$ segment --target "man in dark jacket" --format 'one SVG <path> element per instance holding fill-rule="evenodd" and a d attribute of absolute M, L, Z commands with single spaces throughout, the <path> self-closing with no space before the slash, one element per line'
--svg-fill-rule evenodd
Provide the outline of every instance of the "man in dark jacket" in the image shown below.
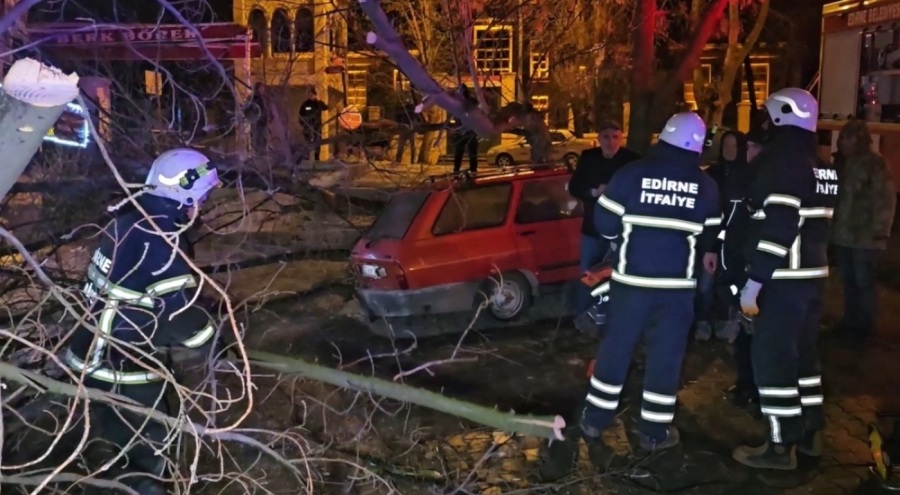
<path fill-rule="evenodd" d="M 581 232 L 580 270 L 582 274 L 601 261 L 606 254 L 607 243 L 600 237 L 594 224 L 594 217 L 597 201 L 615 172 L 627 164 L 641 158 L 636 153 L 622 146 L 622 127 L 614 121 L 607 121 L 600 126 L 598 135 L 599 147 L 589 149 L 582 152 L 568 186 L 569 194 L 582 201 L 584 214 Z M 583 331 L 589 331 L 589 323 L 583 313 L 591 306 L 592 298 L 590 288 L 576 280 L 572 308 L 576 317 L 576 326 Z"/>
<path fill-rule="evenodd" d="M 769 440 L 759 447 L 741 446 L 734 450 L 733 459 L 748 466 L 761 469 L 794 470 L 797 466 L 797 452 L 812 456 L 821 456 L 821 431 L 824 426 L 822 383 L 818 359 L 818 338 L 824 282 L 828 275 L 827 247 L 830 234 L 830 221 L 838 188 L 836 172 L 818 158 L 816 130 L 819 106 L 811 93 L 799 88 L 787 88 L 773 93 L 764 103 L 769 119 L 770 143 L 757 158 L 758 170 L 745 203 L 752 212 L 745 247 L 747 280 L 740 292 L 741 313 L 753 319 L 752 359 L 756 385 L 759 391 L 761 412 L 768 418 Z"/>
<path fill-rule="evenodd" d="M 451 123 L 454 152 L 453 173 L 460 173 L 463 157 L 467 151 L 469 158 L 469 172 L 473 173 L 477 172 L 478 162 L 478 136 L 473 130 L 463 127 L 461 123 L 454 117 Z M 458 87 L 458 91 L 464 99 L 467 106 L 474 108 L 478 106 L 477 100 L 466 85 L 463 84 Z"/>
<path fill-rule="evenodd" d="M 708 340 L 715 330 L 716 337 L 732 341 L 737 332 L 737 323 L 730 313 L 727 300 L 723 301 L 717 288 L 717 277 L 721 274 L 723 261 L 720 254 L 720 269 L 714 275 L 701 270 L 698 279 L 695 338 L 699 340 Z M 743 133 L 736 131 L 726 131 L 721 137 L 718 158 L 706 171 L 714 180 L 719 188 L 723 214 L 726 221 L 734 208 L 733 199 L 726 192 L 727 185 L 734 175 L 741 175 L 739 169 L 746 168 L 746 139 Z M 742 201 L 743 197 L 736 200 Z"/>
<path fill-rule="evenodd" d="M 312 147 L 314 151 L 314 158 L 317 162 L 320 158 L 320 151 L 322 135 L 321 134 L 323 124 L 322 113 L 328 110 L 328 106 L 322 101 L 318 99 L 315 88 L 311 88 L 308 93 L 308 97 L 301 105 L 298 114 L 298 121 L 308 146 Z"/>
<path fill-rule="evenodd" d="M 206 311 L 194 304 L 198 283 L 191 268 L 169 243 L 173 243 L 187 254 L 191 249 L 183 233 L 192 209 L 198 208 L 219 181 L 216 171 L 203 154 L 191 149 L 174 149 L 160 155 L 151 167 L 147 180 L 150 191 L 136 199 L 162 233 L 153 228 L 145 216 L 135 208 L 121 212 L 105 229 L 89 266 L 84 293 L 94 314 L 99 315 L 96 328 L 83 326 L 76 328 L 65 357 L 66 364 L 82 379 L 85 386 L 123 395 L 148 408 L 169 414 L 165 395 L 168 389 L 165 348 L 178 347 L 209 353 L 216 329 Z M 142 495 L 165 494 L 165 486 L 156 479 L 165 476 L 166 456 L 157 453 L 164 448 L 168 428 L 139 414 L 93 403 L 99 417 L 102 437 L 124 451 L 124 469 L 133 474 L 125 483 Z"/>

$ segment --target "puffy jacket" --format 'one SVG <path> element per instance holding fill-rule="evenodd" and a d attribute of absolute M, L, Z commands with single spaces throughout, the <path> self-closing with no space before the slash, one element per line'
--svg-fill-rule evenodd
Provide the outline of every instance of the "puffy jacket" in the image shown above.
<path fill-rule="evenodd" d="M 722 217 L 716 184 L 700 167 L 700 156 L 665 143 L 656 143 L 647 158 L 633 162 L 616 172 L 598 201 L 595 214 L 596 227 L 601 236 L 618 245 L 612 280 L 628 285 L 658 289 L 692 289 L 696 287 L 695 269 L 698 257 L 714 249 L 714 240 L 719 231 Z"/>
<path fill-rule="evenodd" d="M 136 208 L 119 214 L 102 232 L 99 246 L 92 256 L 87 273 L 87 281 L 83 291 L 96 318 L 97 337 L 92 329 L 80 326 L 73 335 L 66 358 L 69 367 L 101 381 L 126 384 L 146 383 L 162 379 L 150 357 L 158 358 L 157 349 L 161 347 L 180 346 L 199 349 L 209 344 L 216 330 L 205 311 L 193 303 L 198 285 L 195 276 L 186 262 L 149 223 Z M 181 231 L 187 220 L 174 201 L 145 194 L 137 200 L 160 229 L 164 232 L 186 253 L 191 250 Z"/>
<path fill-rule="evenodd" d="M 594 207 L 598 199 L 591 194 L 591 190 L 607 184 L 615 172 L 626 165 L 640 158 L 638 154 L 625 147 L 621 147 L 611 158 L 604 157 L 602 149 L 598 147 L 585 150 L 581 153 L 574 172 L 567 186 L 568 193 L 583 202 L 584 216 L 581 231 L 583 235 L 595 238 L 600 237 L 595 228 L 594 215 Z"/>
<path fill-rule="evenodd" d="M 869 249 L 886 249 L 894 218 L 896 205 L 896 192 L 892 178 L 884 158 L 872 151 L 861 155 L 848 158 L 843 173 L 839 174 L 839 189 L 834 219 L 833 243 L 840 246 Z"/>
<path fill-rule="evenodd" d="M 818 157 L 816 134 L 792 126 L 776 128 L 772 140 L 755 160 L 759 168 L 746 203 L 751 213 L 750 225 L 744 250 L 747 261 L 747 277 L 761 283 L 774 279 L 806 279 L 828 277 L 827 247 L 834 204 L 838 193 L 837 172 Z"/>

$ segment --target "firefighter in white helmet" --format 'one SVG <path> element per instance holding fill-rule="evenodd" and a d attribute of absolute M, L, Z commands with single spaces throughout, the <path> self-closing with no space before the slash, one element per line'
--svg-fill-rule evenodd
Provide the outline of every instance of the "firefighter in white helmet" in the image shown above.
<path fill-rule="evenodd" d="M 66 364 L 84 378 L 84 386 L 121 394 L 146 406 L 167 413 L 165 369 L 165 350 L 176 346 L 209 353 L 216 329 L 208 313 L 193 302 L 198 285 L 195 275 L 183 256 L 174 249 L 170 242 L 187 254 L 191 249 L 183 234 L 184 228 L 213 188 L 219 185 L 218 173 L 206 156 L 198 151 L 183 148 L 166 151 L 153 162 L 146 180 L 147 191 L 135 199 L 158 229 L 136 208 L 124 207 L 102 232 L 99 245 L 92 257 L 83 291 L 88 300 L 95 329 L 83 326 L 76 329 L 66 354 Z M 117 410 L 95 403 L 93 408 L 99 408 L 101 436 L 124 450 L 123 470 L 134 475 L 123 479 L 141 495 L 166 494 L 165 485 L 154 478 L 165 474 L 165 456 L 154 453 L 161 450 L 168 430 L 161 424 L 124 410 Z"/>

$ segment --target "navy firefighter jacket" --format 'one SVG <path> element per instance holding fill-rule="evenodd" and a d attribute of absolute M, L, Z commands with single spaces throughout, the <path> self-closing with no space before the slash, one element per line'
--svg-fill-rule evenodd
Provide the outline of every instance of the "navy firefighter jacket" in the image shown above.
<path fill-rule="evenodd" d="M 744 249 L 747 264 L 746 277 L 763 284 L 771 279 L 810 279 L 828 277 L 827 249 L 834 206 L 838 191 L 837 172 L 817 157 L 817 135 L 798 127 L 777 127 L 771 142 L 757 157 L 758 173 L 750 189 L 747 204 L 750 214 L 749 228 Z"/>
<path fill-rule="evenodd" d="M 599 199 L 595 214 L 595 223 L 599 234 L 618 245 L 612 278 L 616 282 L 633 286 L 657 289 L 692 289 L 696 287 L 697 257 L 713 250 L 722 217 L 716 183 L 700 167 L 700 155 L 660 142 L 655 145 L 647 157 L 625 166 L 615 174 Z"/>
<path fill-rule="evenodd" d="M 159 347 L 177 346 L 199 348 L 209 343 L 216 330 L 206 312 L 197 305 L 191 305 L 198 285 L 193 272 L 184 259 L 150 224 L 139 210 L 131 208 L 119 213 L 102 232 L 99 246 L 92 256 L 83 292 L 90 306 L 97 332 L 83 326 L 78 328 L 72 338 L 66 358 L 68 365 L 77 371 L 85 371 L 88 376 L 111 383 L 145 383 L 161 379 L 151 358 Z M 190 249 L 182 232 L 187 219 L 175 201 L 145 194 L 136 200 L 158 226 L 186 254 Z"/>

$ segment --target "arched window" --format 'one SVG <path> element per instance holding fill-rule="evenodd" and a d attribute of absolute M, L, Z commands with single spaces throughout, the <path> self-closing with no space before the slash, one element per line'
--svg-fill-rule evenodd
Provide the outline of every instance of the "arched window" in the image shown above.
<path fill-rule="evenodd" d="M 259 43 L 263 57 L 267 53 L 268 43 L 268 23 L 264 12 L 260 9 L 255 9 L 250 12 L 248 19 L 248 25 L 252 31 L 252 41 Z"/>
<path fill-rule="evenodd" d="M 272 43 L 273 53 L 290 53 L 291 49 L 291 41 L 290 26 L 287 14 L 284 10 L 279 9 L 274 12 L 271 25 L 272 39 Z"/>
<path fill-rule="evenodd" d="M 314 51 L 315 32 L 314 31 L 314 19 L 312 11 L 308 8 L 303 7 L 298 9 L 296 13 L 295 24 L 295 52 L 310 52 Z"/>

